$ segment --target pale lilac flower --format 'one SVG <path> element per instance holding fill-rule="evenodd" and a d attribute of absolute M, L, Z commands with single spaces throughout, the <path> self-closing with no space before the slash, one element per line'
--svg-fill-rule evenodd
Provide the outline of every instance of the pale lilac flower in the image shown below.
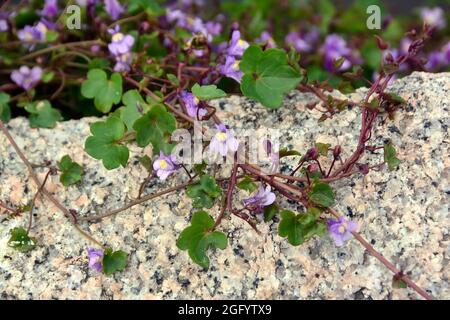
<path fill-rule="evenodd" d="M 7 19 L 0 17 L 0 32 L 4 32 L 8 31 L 9 28 Z"/>
<path fill-rule="evenodd" d="M 48 29 L 47 25 L 43 22 L 41 21 L 36 24 L 37 25 L 31 26 L 26 26 L 22 29 L 18 31 L 18 38 L 22 41 L 27 42 L 40 41 L 44 41 L 46 38 L 46 36 Z"/>
<path fill-rule="evenodd" d="M 346 70 L 351 67 L 352 63 L 350 60 L 352 57 L 352 51 L 347 45 L 346 41 L 340 36 L 336 34 L 332 34 L 327 36 L 324 43 L 320 49 L 320 51 L 324 57 L 324 65 L 327 70 L 331 72 L 336 71 L 334 67 L 334 61 L 343 58 L 345 59 L 342 65 L 338 71 Z"/>
<path fill-rule="evenodd" d="M 211 140 L 209 147 L 210 150 L 215 153 L 224 156 L 226 156 L 229 151 L 235 152 L 238 150 L 239 142 L 234 138 L 229 129 L 222 123 L 218 125 L 216 124 L 217 131 Z"/>
<path fill-rule="evenodd" d="M 388 82 L 388 86 L 393 84 L 397 79 L 397 75 L 395 73 Z M 380 74 L 376 71 L 375 71 L 372 76 L 372 79 L 374 82 L 378 80 L 380 76 Z M 400 67 L 399 69 L 401 69 L 401 66 L 403 66 L 403 63 Z"/>
<path fill-rule="evenodd" d="M 37 66 L 36 66 L 31 69 L 27 66 L 21 66 L 18 70 L 14 70 L 11 74 L 11 78 L 14 82 L 25 90 L 28 90 L 35 86 L 40 80 L 42 76 L 42 71 L 41 67 Z"/>
<path fill-rule="evenodd" d="M 442 51 L 443 53 L 447 64 L 450 64 L 450 40 L 442 49 Z"/>
<path fill-rule="evenodd" d="M 185 13 L 178 9 L 173 10 L 169 8 L 168 8 L 166 12 L 166 18 L 169 23 L 171 23 L 176 22 L 178 26 L 182 27 L 186 27 L 187 25 L 187 16 Z"/>
<path fill-rule="evenodd" d="M 95 5 L 99 0 L 76 0 L 76 2 L 78 5 L 83 7 Z"/>
<path fill-rule="evenodd" d="M 336 246 L 343 246 L 344 242 L 349 240 L 352 236 L 351 232 L 355 232 L 357 229 L 357 224 L 351 220 L 347 220 L 344 216 L 340 216 L 338 220 L 328 219 L 327 224 L 329 233 L 335 242 Z"/>
<path fill-rule="evenodd" d="M 213 35 L 211 36 L 216 36 L 220 34 L 222 30 L 222 26 L 220 23 L 212 21 L 209 21 L 204 25 L 207 32 L 207 33 Z"/>
<path fill-rule="evenodd" d="M 413 41 L 412 39 L 408 38 L 403 38 L 400 42 L 399 48 L 399 52 L 402 54 L 407 54 L 410 46 Z"/>
<path fill-rule="evenodd" d="M 90 247 L 87 248 L 88 253 L 89 263 L 89 267 L 99 272 L 101 272 L 103 267 L 103 258 L 104 254 L 103 250 Z"/>
<path fill-rule="evenodd" d="M 446 27 L 446 23 L 445 16 L 443 9 L 439 7 L 430 8 L 426 7 L 425 7 L 421 9 L 420 14 L 422 19 L 426 24 L 439 30 L 443 29 Z"/>
<path fill-rule="evenodd" d="M 272 143 L 269 139 L 267 139 L 263 141 L 263 147 L 270 162 L 270 167 L 269 169 L 270 173 L 274 173 L 278 171 L 280 158 L 279 157 L 279 153 L 278 148 L 275 148 Z"/>
<path fill-rule="evenodd" d="M 108 32 L 112 35 L 111 39 L 111 43 L 108 44 L 108 48 L 111 54 L 114 55 L 118 55 L 126 53 L 130 51 L 134 43 L 134 37 L 130 35 L 124 35 L 124 34 L 120 32 L 120 26 L 116 25 L 115 29 L 109 29 Z"/>
<path fill-rule="evenodd" d="M 131 49 L 134 43 L 134 37 L 130 35 L 125 35 L 120 32 L 120 28 L 118 25 L 113 29 L 109 29 L 108 31 L 112 36 L 111 43 L 108 44 L 108 48 L 111 54 L 116 60 L 116 64 L 114 67 L 114 71 L 118 72 L 129 71 L 133 56 Z"/>
<path fill-rule="evenodd" d="M 160 155 L 156 158 L 153 164 L 153 168 L 156 172 L 157 176 L 163 181 L 170 175 L 175 172 L 176 172 L 179 167 L 179 166 L 176 162 L 176 156 L 174 155 L 170 155 L 168 156 L 163 153 L 163 151 L 160 151 Z"/>
<path fill-rule="evenodd" d="M 45 2 L 43 10 L 41 11 L 41 15 L 51 19 L 51 18 L 55 17 L 58 13 L 58 7 L 57 0 L 45 0 Z"/>
<path fill-rule="evenodd" d="M 181 98 L 186 108 L 189 115 L 190 116 L 197 119 L 198 118 L 200 119 L 207 114 L 207 112 L 206 108 L 200 106 L 200 102 L 198 98 L 196 97 L 191 93 L 184 91 L 181 94 Z"/>
<path fill-rule="evenodd" d="M 218 69 L 221 74 L 227 77 L 232 78 L 238 82 L 240 83 L 243 75 L 243 71 L 240 71 L 239 66 L 240 60 L 237 60 L 234 56 L 228 55 L 226 58 L 225 64 L 221 65 L 220 65 Z"/>
<path fill-rule="evenodd" d="M 427 62 L 424 66 L 425 70 L 430 71 L 438 70 L 439 69 L 446 64 L 446 58 L 443 52 L 438 51 L 434 51 L 429 54 L 427 58 Z"/>
<path fill-rule="evenodd" d="M 260 37 L 255 40 L 257 43 L 261 43 L 265 44 L 267 48 L 275 48 L 276 46 L 276 44 L 270 33 L 267 31 L 263 31 L 260 36 Z"/>
<path fill-rule="evenodd" d="M 265 207 L 270 205 L 274 202 L 276 198 L 275 193 L 271 192 L 271 188 L 269 185 L 265 188 L 261 185 L 255 195 L 251 196 L 250 198 L 246 199 L 243 200 L 244 206 L 251 208 L 251 209 L 256 211 L 260 211 Z"/>
<path fill-rule="evenodd" d="M 242 56 L 244 52 L 249 46 L 248 42 L 245 41 L 241 39 L 241 35 L 239 30 L 233 30 L 231 38 L 230 43 L 227 50 L 228 55 L 231 55 L 236 57 L 240 57 Z"/>
<path fill-rule="evenodd" d="M 131 67 L 131 64 L 133 56 L 131 52 L 126 52 L 126 53 L 115 56 L 116 63 L 114 67 L 114 71 L 117 72 L 119 72 L 130 71 Z"/>
<path fill-rule="evenodd" d="M 291 32 L 285 37 L 285 41 L 287 45 L 294 47 L 297 51 L 302 52 L 311 52 L 315 46 L 320 36 L 320 31 L 316 28 L 314 28 L 309 31 L 305 33 Z"/>
<path fill-rule="evenodd" d="M 124 9 L 118 1 L 119 0 L 104 0 L 105 8 L 106 11 L 114 21 L 115 20 L 124 12 Z"/>
<path fill-rule="evenodd" d="M 181 0 L 182 5 L 185 6 L 189 6 L 194 5 L 194 4 L 198 6 L 202 6 L 204 5 L 204 1 L 202 0 Z"/>

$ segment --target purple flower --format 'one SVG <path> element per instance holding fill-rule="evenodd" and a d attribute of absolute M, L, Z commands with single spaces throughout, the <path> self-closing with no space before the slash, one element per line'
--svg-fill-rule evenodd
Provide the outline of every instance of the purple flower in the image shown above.
<path fill-rule="evenodd" d="M 360 59 L 347 45 L 346 41 L 340 36 L 335 34 L 330 34 L 332 35 L 327 36 L 324 43 L 320 49 L 320 51 L 324 57 L 324 66 L 327 70 L 331 72 L 336 71 L 342 71 L 347 69 L 351 67 L 352 63 L 358 63 Z M 339 70 L 335 70 L 334 61 L 341 58 L 345 59 L 342 65 Z"/>
<path fill-rule="evenodd" d="M 18 38 L 23 41 L 25 42 L 40 41 L 44 41 L 46 38 L 46 34 L 48 30 L 48 28 L 44 23 L 40 21 L 34 26 L 26 26 L 21 30 L 18 31 Z"/>
<path fill-rule="evenodd" d="M 445 59 L 445 63 L 448 64 L 450 64 L 450 40 L 448 43 L 443 46 L 441 50 L 443 54 Z"/>
<path fill-rule="evenodd" d="M 258 190 L 256 194 L 249 198 L 243 200 L 244 206 L 249 207 L 256 211 L 260 211 L 265 207 L 270 205 L 274 202 L 276 198 L 275 193 L 271 192 L 271 188 L 269 185 L 265 188 L 261 185 Z"/>
<path fill-rule="evenodd" d="M 351 232 L 355 232 L 357 229 L 357 224 L 351 220 L 347 220 L 343 215 L 337 220 L 328 219 L 327 223 L 328 227 L 328 230 L 336 245 L 337 246 L 343 246 L 344 242 L 349 240 L 352 236 Z"/>
<path fill-rule="evenodd" d="M 380 76 L 380 74 L 379 73 L 375 71 L 372 76 L 372 79 L 374 82 L 378 80 Z M 388 83 L 388 85 L 392 85 L 395 81 L 396 79 L 397 81 L 397 75 L 394 74 L 391 78 Z M 402 70 L 401 66 L 403 66 L 403 64 L 401 64 L 399 69 Z"/>
<path fill-rule="evenodd" d="M 156 170 L 157 176 L 163 181 L 171 174 L 176 171 L 179 167 L 177 163 L 176 164 L 176 159 L 175 155 L 170 155 L 168 156 L 163 153 L 163 151 L 160 151 L 160 155 L 156 158 L 153 164 L 153 169 Z"/>
<path fill-rule="evenodd" d="M 198 118 L 200 119 L 207 114 L 207 110 L 203 107 L 199 106 L 200 100 L 191 93 L 184 91 L 181 94 L 181 98 L 186 108 L 189 115 L 190 116 L 197 119 Z"/>
<path fill-rule="evenodd" d="M 7 19 L 0 17 L 0 32 L 4 32 L 8 31 L 9 28 Z"/>
<path fill-rule="evenodd" d="M 205 28 L 208 34 L 211 34 L 212 36 L 216 36 L 220 34 L 222 30 L 222 26 L 221 24 L 217 22 L 210 21 L 205 24 Z"/>
<path fill-rule="evenodd" d="M 83 7 L 95 5 L 98 1 L 99 0 L 76 0 L 76 2 L 78 5 Z"/>
<path fill-rule="evenodd" d="M 51 19 L 51 18 L 55 17 L 58 13 L 58 9 L 57 0 L 45 0 L 44 8 L 43 9 L 41 13 L 44 16 Z"/>
<path fill-rule="evenodd" d="M 120 32 L 120 26 L 116 25 L 115 29 L 109 29 L 108 31 L 112 36 L 111 43 L 108 44 L 108 48 L 111 54 L 116 60 L 116 64 L 114 67 L 114 71 L 119 72 L 125 71 L 129 71 L 133 56 L 131 50 L 134 43 L 134 37 L 130 35 L 125 35 Z"/>
<path fill-rule="evenodd" d="M 267 48 L 275 48 L 276 46 L 276 44 L 270 33 L 267 31 L 263 31 L 260 36 L 260 37 L 255 40 L 257 43 L 261 43 L 265 44 Z"/>
<path fill-rule="evenodd" d="M 14 70 L 11 74 L 11 78 L 14 82 L 25 90 L 28 90 L 35 86 L 40 80 L 42 76 L 42 71 L 41 67 L 37 66 L 36 66 L 31 69 L 27 66 L 21 66 L 18 70 Z"/>
<path fill-rule="evenodd" d="M 243 75 L 243 71 L 240 71 L 239 66 L 240 60 L 237 60 L 234 56 L 228 55 L 226 58 L 225 64 L 220 66 L 219 67 L 219 72 L 223 75 L 227 77 L 232 78 L 238 82 L 240 83 Z"/>
<path fill-rule="evenodd" d="M 319 39 L 320 33 L 317 28 L 313 28 L 308 32 L 300 34 L 296 32 L 291 32 L 285 37 L 285 41 L 287 45 L 294 47 L 297 51 L 302 52 L 310 52 L 313 50 L 314 46 Z"/>
<path fill-rule="evenodd" d="M 211 140 L 209 147 L 210 150 L 215 153 L 224 156 L 226 156 L 229 151 L 235 152 L 238 150 L 239 142 L 234 138 L 229 129 L 222 123 L 218 125 L 216 124 L 217 131 Z"/>
<path fill-rule="evenodd" d="M 106 11 L 114 21 L 115 20 L 124 12 L 124 9 L 117 0 L 104 0 L 105 8 Z"/>
<path fill-rule="evenodd" d="M 439 30 L 445 28 L 446 26 L 446 22 L 443 9 L 439 7 L 429 8 L 425 7 L 421 9 L 420 14 L 422 19 L 426 24 Z"/>
<path fill-rule="evenodd" d="M 111 54 L 114 55 L 118 55 L 126 53 L 130 51 L 134 43 L 134 37 L 130 35 L 124 35 L 124 34 L 120 32 L 120 26 L 116 25 L 115 29 L 109 29 L 108 31 L 112 36 L 111 40 L 112 42 L 108 44 L 108 48 Z"/>
<path fill-rule="evenodd" d="M 114 71 L 117 72 L 119 72 L 130 71 L 131 67 L 130 67 L 132 60 L 133 56 L 131 52 L 129 52 L 115 56 L 116 63 L 114 67 Z"/>
<path fill-rule="evenodd" d="M 270 162 L 270 166 L 269 170 L 271 173 L 275 173 L 278 170 L 279 166 L 279 159 L 280 161 L 278 148 L 275 148 L 272 143 L 269 139 L 267 139 L 263 141 L 263 147 L 268 157 Z"/>
<path fill-rule="evenodd" d="M 433 51 L 435 52 L 432 52 L 428 55 L 427 62 L 424 67 L 426 71 L 432 71 L 440 69 L 445 63 L 446 65 L 446 58 L 443 52 L 437 51 Z"/>
<path fill-rule="evenodd" d="M 241 39 L 241 35 L 239 30 L 234 30 L 232 33 L 231 40 L 229 45 L 227 51 L 228 54 L 236 57 L 240 57 L 242 56 L 244 52 L 249 46 L 248 42 L 245 41 Z"/>
<path fill-rule="evenodd" d="M 102 265 L 104 253 L 103 250 L 99 249 L 95 249 L 91 247 L 87 247 L 89 262 L 89 267 L 101 273 L 103 265 L 102 267 Z"/>

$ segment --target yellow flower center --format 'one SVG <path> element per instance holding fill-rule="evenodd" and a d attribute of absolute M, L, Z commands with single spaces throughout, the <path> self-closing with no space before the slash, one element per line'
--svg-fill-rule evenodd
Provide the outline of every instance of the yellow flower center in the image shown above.
<path fill-rule="evenodd" d="M 115 33 L 112 37 L 113 42 L 118 42 L 123 41 L 121 40 L 125 37 L 124 36 L 122 33 L 118 32 L 119 33 Z"/>
<path fill-rule="evenodd" d="M 160 168 L 164 170 L 166 169 L 168 165 L 166 160 L 159 160 Z"/>
<path fill-rule="evenodd" d="M 194 97 L 194 103 L 197 104 L 200 102 L 198 98 L 196 97 Z"/>
<path fill-rule="evenodd" d="M 346 228 L 346 227 L 342 225 L 338 228 L 339 233 L 343 234 L 344 232 L 345 234 Z"/>
<path fill-rule="evenodd" d="M 218 132 L 217 134 L 216 132 L 216 136 L 215 134 L 217 140 L 221 142 L 225 141 L 227 137 L 226 133 L 222 132 Z"/>
<path fill-rule="evenodd" d="M 238 60 L 236 60 L 233 65 L 233 67 L 235 70 L 239 70 L 240 61 Z"/>
<path fill-rule="evenodd" d="M 245 46 L 245 41 L 244 41 L 241 39 L 239 39 L 238 42 L 238 46 L 242 47 Z"/>

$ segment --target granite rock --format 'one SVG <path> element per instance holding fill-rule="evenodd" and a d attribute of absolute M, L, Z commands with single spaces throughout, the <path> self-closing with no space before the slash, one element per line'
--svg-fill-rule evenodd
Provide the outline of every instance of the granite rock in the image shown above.
<path fill-rule="evenodd" d="M 37 200 L 34 225 L 31 232 L 40 244 L 33 250 L 23 255 L 8 247 L 9 230 L 18 226 L 26 226 L 28 215 L 12 218 L 0 214 L 0 299 L 279 299 L 415 299 L 419 296 L 409 289 L 393 289 L 391 285 L 392 275 L 382 264 L 366 253 L 357 241 L 351 240 L 343 247 L 336 247 L 328 236 L 294 248 L 277 235 L 277 221 L 260 225 L 261 235 L 257 235 L 246 223 L 235 217 L 225 220 L 221 229 L 230 237 L 227 249 L 209 252 L 211 267 L 206 271 L 191 262 L 186 252 L 177 249 L 175 242 L 182 229 L 186 227 L 193 212 L 190 199 L 180 191 L 134 207 L 112 218 L 93 223 L 82 223 L 81 227 L 108 245 L 129 252 L 129 263 L 126 270 L 107 277 L 88 268 L 86 248 L 88 242 L 77 233 L 60 211 L 47 201 Z M 431 294 L 440 299 L 450 299 L 449 182 L 449 156 L 450 74 L 415 73 L 397 81 L 388 89 L 404 98 L 409 103 L 394 119 L 376 127 L 374 132 L 375 144 L 381 145 L 386 139 L 392 139 L 402 163 L 397 171 L 390 172 L 385 168 L 379 171 L 372 171 L 366 176 L 357 175 L 335 183 L 337 203 L 336 209 L 358 222 L 361 234 L 389 259 L 408 274 Z M 82 216 L 117 207 L 137 195 L 140 182 L 145 178 L 145 171 L 138 161 L 138 157 L 150 151 L 131 146 L 130 166 L 112 171 L 105 170 L 100 162 L 89 157 L 83 150 L 84 141 L 89 134 L 89 124 L 96 120 L 89 118 L 59 123 L 55 129 L 30 129 L 26 119 L 16 117 L 7 126 L 32 163 L 41 163 L 47 159 L 54 163 L 67 153 L 85 168 L 82 183 L 66 188 L 60 184 L 56 175 L 46 185 L 66 207 L 76 209 Z M 342 145 L 346 157 L 356 144 L 360 121 L 358 110 L 346 110 L 332 119 L 318 124 L 320 113 L 305 109 L 306 104 L 314 100 L 313 96 L 293 91 L 286 97 L 283 108 L 270 111 L 243 97 L 235 96 L 215 101 L 220 117 L 233 128 L 244 129 L 268 127 L 281 129 L 281 145 L 304 151 L 316 141 Z M 36 190 L 24 166 L 4 137 L 0 134 L 0 199 L 13 206 L 28 204 Z M 181 172 L 164 184 L 152 179 L 146 190 L 147 194 L 187 179 Z M 368 163 L 376 163 L 383 157 L 381 153 L 369 156 Z M 295 163 L 289 160 L 282 162 L 282 171 L 291 168 Z M 366 88 L 352 94 L 352 99 L 360 99 Z M 209 213 L 216 216 L 219 210 L 215 206 Z M 288 208 L 301 210 L 290 203 L 284 203 Z M 45 175 L 45 169 L 37 169 L 41 178 Z"/>

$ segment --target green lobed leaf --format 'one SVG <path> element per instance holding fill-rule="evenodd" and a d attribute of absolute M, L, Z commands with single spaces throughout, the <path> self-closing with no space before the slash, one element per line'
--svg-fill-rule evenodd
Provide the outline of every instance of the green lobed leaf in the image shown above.
<path fill-rule="evenodd" d="M 133 126 L 137 119 L 139 119 L 143 113 L 149 112 L 150 108 L 149 104 L 145 101 L 137 90 L 133 89 L 134 90 L 130 90 L 123 94 L 122 98 L 122 102 L 125 106 L 119 108 L 114 112 L 125 124 L 128 130 L 129 131 L 133 131 Z"/>
<path fill-rule="evenodd" d="M 193 95 L 196 97 L 200 100 L 208 100 L 225 97 L 228 95 L 223 91 L 224 90 L 218 89 L 216 85 L 207 85 L 201 86 L 196 83 L 192 88 L 191 90 Z"/>
<path fill-rule="evenodd" d="M 320 182 L 315 182 L 309 193 L 309 199 L 314 203 L 317 205 L 324 207 L 329 207 L 333 205 L 335 201 L 332 188 L 329 184 Z"/>
<path fill-rule="evenodd" d="M 214 224 L 214 220 L 204 211 L 200 211 L 193 214 L 191 221 L 191 225 L 183 230 L 177 240 L 177 247 L 182 250 L 188 250 L 189 255 L 193 261 L 204 268 L 208 268 L 210 264 L 210 260 L 206 254 L 207 250 L 211 247 L 222 249 L 225 249 L 227 245 L 227 238 L 224 233 L 217 231 L 210 231 Z"/>
<path fill-rule="evenodd" d="M 83 173 L 83 168 L 77 163 L 72 161 L 71 157 L 68 155 L 64 155 L 58 164 L 59 169 L 61 170 L 60 181 L 66 187 L 74 184 L 80 181 L 81 180 L 81 176 Z"/>
<path fill-rule="evenodd" d="M 150 157 L 146 155 L 145 155 L 141 157 L 140 156 L 139 161 L 144 168 L 146 169 L 149 174 L 153 171 L 152 161 Z"/>
<path fill-rule="evenodd" d="M 4 122 L 8 122 L 11 118 L 11 112 L 9 104 L 10 99 L 10 95 L 7 94 L 3 92 L 0 92 L 0 120 Z"/>
<path fill-rule="evenodd" d="M 273 218 L 279 211 L 279 206 L 274 203 L 270 205 L 265 207 L 264 210 L 264 221 L 267 222 L 273 219 Z"/>
<path fill-rule="evenodd" d="M 392 171 L 396 169 L 399 165 L 401 162 L 396 156 L 396 151 L 394 147 L 391 143 L 388 143 L 384 145 L 384 159 L 385 161 L 388 165 L 389 170 Z"/>
<path fill-rule="evenodd" d="M 124 135 L 125 131 L 125 126 L 121 120 L 115 116 L 111 116 L 106 121 L 102 121 L 91 124 L 90 128 L 92 136 L 88 137 L 85 143 L 85 149 L 88 154 L 94 158 L 102 161 L 105 168 L 109 170 L 117 168 L 121 165 L 125 167 L 127 163 L 129 155 L 129 151 L 127 147 L 119 144 L 120 140 Z"/>
<path fill-rule="evenodd" d="M 323 156 L 327 156 L 329 150 L 331 146 L 331 144 L 321 143 L 316 141 L 315 146 L 318 150 L 319 154 Z"/>
<path fill-rule="evenodd" d="M 220 196 L 221 192 L 221 188 L 217 184 L 214 178 L 209 175 L 205 174 L 201 176 L 199 183 L 194 184 L 187 187 L 186 192 L 187 196 L 193 199 L 193 208 L 211 208 L 214 204 L 215 200 Z"/>
<path fill-rule="evenodd" d="M 257 46 L 254 45 L 247 48 L 240 63 L 240 70 L 244 72 L 241 83 L 241 91 L 248 97 L 257 100 L 265 106 L 272 109 L 280 107 L 285 93 L 295 88 L 301 79 L 300 73 L 293 68 L 288 63 L 287 55 L 283 50 L 271 48 L 264 51 Z"/>
<path fill-rule="evenodd" d="M 299 245 L 315 235 L 322 236 L 326 233 L 326 226 L 325 222 L 319 219 L 321 211 L 316 208 L 309 208 L 306 213 L 297 215 L 293 212 L 288 210 L 283 210 L 281 213 L 281 219 L 278 231 L 279 236 L 288 238 L 289 243 L 295 246 Z"/>
<path fill-rule="evenodd" d="M 11 236 L 9 240 L 8 241 L 8 246 L 17 250 L 21 252 L 25 252 L 29 251 L 35 247 L 36 243 L 36 242 L 35 238 L 30 237 L 25 229 L 21 227 L 17 227 L 10 230 L 10 234 Z"/>
<path fill-rule="evenodd" d="M 31 128 L 54 128 L 57 122 L 63 119 L 59 110 L 53 108 L 48 100 L 43 100 L 41 101 L 36 101 L 29 103 L 25 106 L 25 110 L 30 113 L 29 119 Z"/>
<path fill-rule="evenodd" d="M 247 176 L 246 176 L 236 184 L 239 189 L 245 190 L 251 192 L 255 191 L 257 189 L 257 185 L 256 184 L 251 177 Z"/>
<path fill-rule="evenodd" d="M 133 128 L 137 134 L 136 139 L 137 143 L 140 147 L 144 147 L 151 143 L 153 147 L 153 153 L 158 155 L 161 149 L 167 154 L 168 154 L 172 146 L 167 143 L 167 136 L 176 129 L 176 120 L 174 116 L 168 112 L 163 105 L 157 104 L 151 108 L 151 110 L 134 122 Z"/>
<path fill-rule="evenodd" d="M 118 271 L 120 271 L 124 270 L 127 265 L 127 253 L 121 250 L 115 251 L 112 250 L 112 248 L 109 248 L 105 250 L 103 258 L 103 271 L 106 275 L 110 275 Z"/>
<path fill-rule="evenodd" d="M 122 76 L 118 73 L 113 73 L 109 79 L 104 71 L 100 69 L 92 69 L 88 71 L 87 79 L 82 83 L 81 90 L 81 94 L 87 98 L 94 99 L 94 106 L 100 111 L 107 114 L 111 109 L 113 104 L 116 104 L 120 102 L 122 95 Z"/>

